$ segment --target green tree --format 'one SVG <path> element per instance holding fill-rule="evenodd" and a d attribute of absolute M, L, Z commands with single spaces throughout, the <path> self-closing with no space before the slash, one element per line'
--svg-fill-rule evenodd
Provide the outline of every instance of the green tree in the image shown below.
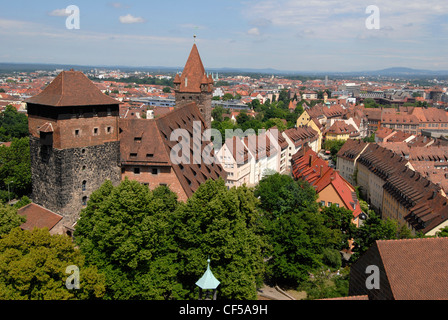
<path fill-rule="evenodd" d="M 171 88 L 169 87 L 164 87 L 163 90 L 164 93 L 171 93 Z"/>
<path fill-rule="evenodd" d="M 69 300 L 78 299 L 83 300 L 87 299 L 102 298 L 105 291 L 105 281 L 104 276 L 100 274 L 94 266 L 87 267 L 84 262 L 84 257 L 79 250 L 75 248 L 70 238 L 66 236 L 56 235 L 50 235 L 47 229 L 36 229 L 32 231 L 26 231 L 16 228 L 0 239 L 0 300 Z M 66 281 L 69 276 L 66 272 L 68 266 L 78 266 L 80 273 L 80 290 L 67 290 Z"/>
<path fill-rule="evenodd" d="M 253 196 L 253 191 L 245 186 L 228 190 L 223 180 L 219 179 L 215 181 L 209 180 L 200 186 L 191 198 L 184 204 L 180 205 L 176 211 L 173 223 L 175 227 L 176 243 L 179 250 L 179 262 L 181 266 L 179 274 L 180 280 L 189 293 L 188 298 L 197 299 L 198 290 L 194 283 L 202 276 L 207 266 L 207 258 L 210 257 L 212 270 L 215 276 L 221 283 L 219 290 L 219 297 L 223 299 L 243 300 L 254 300 L 257 296 L 257 286 L 262 284 L 263 265 L 263 250 L 265 244 L 260 234 L 259 217 L 257 208 L 258 200 Z"/>
<path fill-rule="evenodd" d="M 31 174 L 29 138 L 27 136 L 26 138 L 14 139 L 10 147 L 0 146 L 0 189 L 4 192 L 0 192 L 0 199 L 4 202 L 17 197 L 25 196 L 31 193 Z"/>
<path fill-rule="evenodd" d="M 223 101 L 233 100 L 234 98 L 234 96 L 232 94 L 228 93 L 226 93 L 222 98 Z"/>
<path fill-rule="evenodd" d="M 260 207 L 270 215 L 273 219 L 285 213 L 293 211 L 297 211 L 299 212 L 307 210 L 316 213 L 318 208 L 316 191 L 305 182 L 301 181 L 295 181 L 292 177 L 277 173 L 266 177 L 261 180 L 255 189 L 255 196 L 260 198 Z"/>
<path fill-rule="evenodd" d="M 29 133 L 28 128 L 28 119 L 26 115 L 18 112 L 16 108 L 8 104 L 4 112 L 0 113 L 0 141 L 4 142 L 11 141 L 15 138 L 22 138 L 27 137 Z"/>
<path fill-rule="evenodd" d="M 12 230 L 18 227 L 24 223 L 26 222 L 26 218 L 17 214 L 17 208 L 8 205 L 2 204 L 0 202 L 0 237 L 6 235 Z"/>
<path fill-rule="evenodd" d="M 263 178 L 255 190 L 255 194 L 260 200 L 260 207 L 265 213 L 262 219 L 268 240 L 272 247 L 268 254 L 268 260 L 266 266 L 266 276 L 268 280 L 276 283 L 295 287 L 307 278 L 309 272 L 323 265 L 323 249 L 329 247 L 333 248 L 337 245 L 331 230 L 325 226 L 324 218 L 318 211 L 316 190 L 306 182 L 301 180 L 295 181 L 289 176 L 277 174 Z"/>
<path fill-rule="evenodd" d="M 345 208 L 340 207 L 336 207 L 336 205 L 333 205 L 329 207 L 323 207 L 321 211 L 324 221 L 324 225 L 330 229 L 334 230 L 338 234 L 337 238 L 340 239 L 340 245 L 335 249 L 339 250 L 346 249 L 350 246 L 349 245 L 348 241 L 353 238 L 357 230 L 356 226 L 352 223 L 353 217 L 353 213 L 349 210 Z"/>
<path fill-rule="evenodd" d="M 354 246 L 353 250 L 354 254 L 352 255 L 351 262 L 354 262 L 365 252 L 373 245 L 375 241 L 380 240 L 386 240 L 397 239 L 399 235 L 399 230 L 398 223 L 394 220 L 390 219 L 384 220 L 379 217 L 374 211 L 370 210 L 368 214 L 369 216 L 367 220 L 363 224 L 360 228 L 357 229 L 354 238 Z"/>
<path fill-rule="evenodd" d="M 346 141 L 344 140 L 326 140 L 324 143 L 324 149 L 330 151 L 332 156 L 335 157 Z"/>
<path fill-rule="evenodd" d="M 160 187 L 153 192 L 147 187 L 135 181 L 125 180 L 115 188 L 109 180 L 99 189 L 92 194 L 87 206 L 82 212 L 75 231 L 75 240 L 91 265 L 97 265 L 99 270 L 105 274 L 107 287 L 105 299 L 138 299 L 153 300 L 174 299 L 182 297 L 182 288 L 177 282 L 176 278 L 178 273 L 176 248 L 171 231 L 170 215 L 177 207 L 177 196 L 166 187 Z"/>

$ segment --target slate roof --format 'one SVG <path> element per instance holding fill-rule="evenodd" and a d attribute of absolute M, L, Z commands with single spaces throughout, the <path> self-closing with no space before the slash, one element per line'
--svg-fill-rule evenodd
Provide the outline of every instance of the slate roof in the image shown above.
<path fill-rule="evenodd" d="M 116 100 L 109 97 L 101 92 L 89 78 L 80 71 L 64 71 L 59 74 L 42 92 L 35 96 L 26 100 L 24 102 L 41 105 L 57 107 L 76 106 L 115 105 L 120 103 Z"/>

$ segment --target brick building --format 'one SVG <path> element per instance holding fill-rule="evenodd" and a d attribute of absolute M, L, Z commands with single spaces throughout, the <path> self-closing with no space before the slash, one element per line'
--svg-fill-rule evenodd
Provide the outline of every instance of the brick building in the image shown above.
<path fill-rule="evenodd" d="M 72 233 L 81 211 L 86 205 L 91 194 L 108 179 L 116 186 L 125 178 L 138 181 L 153 189 L 160 185 L 166 185 L 177 194 L 181 201 L 186 201 L 202 183 L 209 179 L 226 178 L 226 173 L 218 163 L 203 163 L 202 153 L 207 147 L 212 158 L 213 150 L 202 138 L 205 129 L 209 126 L 213 80 L 206 76 L 195 44 L 181 77 L 176 77 L 176 96 L 177 104 L 175 110 L 156 119 L 148 120 L 135 117 L 120 119 L 120 102 L 103 94 L 82 72 L 72 71 L 63 71 L 39 94 L 26 101 L 28 107 L 33 191 L 32 198 L 34 203 L 63 217 L 62 224 L 66 233 Z M 179 163 L 171 161 L 171 151 L 182 141 L 172 141 L 172 133 L 179 128 L 190 137 L 186 153 L 181 156 L 187 157 L 199 149 L 199 161 L 194 161 L 193 157 Z M 192 138 L 198 136 L 199 142 Z"/>
<path fill-rule="evenodd" d="M 88 197 L 108 179 L 116 184 L 120 182 L 120 145 L 118 133 L 119 105 L 117 101 L 102 94 L 88 78 L 82 73 L 71 70 L 62 72 L 54 79 L 52 83 L 39 94 L 27 100 L 30 140 L 33 202 L 64 217 L 64 225 L 70 232 L 79 217 L 80 210 L 87 204 Z"/>

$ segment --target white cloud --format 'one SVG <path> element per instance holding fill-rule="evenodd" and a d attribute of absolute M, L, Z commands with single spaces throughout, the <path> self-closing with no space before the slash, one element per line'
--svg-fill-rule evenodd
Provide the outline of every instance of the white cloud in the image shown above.
<path fill-rule="evenodd" d="M 120 16 L 119 19 L 122 24 L 129 24 L 142 23 L 146 22 L 144 21 L 146 20 L 141 17 L 134 17 L 133 15 L 129 14 L 125 16 Z"/>
<path fill-rule="evenodd" d="M 56 9 L 48 13 L 48 15 L 58 17 L 66 17 L 70 15 L 70 12 L 67 13 L 66 9 L 65 8 L 63 9 Z"/>
<path fill-rule="evenodd" d="M 250 35 L 255 36 L 259 36 L 260 34 L 260 32 L 258 28 L 256 27 L 253 28 L 247 31 L 249 32 L 246 32 Z"/>

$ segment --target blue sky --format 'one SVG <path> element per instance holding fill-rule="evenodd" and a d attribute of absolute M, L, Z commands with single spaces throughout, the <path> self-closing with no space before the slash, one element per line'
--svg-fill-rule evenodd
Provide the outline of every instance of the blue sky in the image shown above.
<path fill-rule="evenodd" d="M 407 1 L 403 0 L 315 0 L 303 1 L 281 0 L 217 0 L 118 1 L 96 0 L 45 1 L 16 0 L 3 3 L 0 12 L 0 36 L 2 47 L 0 54 L 0 62 L 57 63 L 79 65 L 177 66 L 183 66 L 193 43 L 193 34 L 197 35 L 197 43 L 206 68 L 232 67 L 237 68 L 270 68 L 299 71 L 351 71 L 374 70 L 396 66 L 435 70 L 448 69 L 448 0 Z M 65 7 L 76 4 L 80 10 L 80 30 L 67 30 L 66 25 Z M 365 12 L 368 5 L 374 5 L 380 10 L 380 29 L 367 29 L 365 22 L 370 14 Z"/>

